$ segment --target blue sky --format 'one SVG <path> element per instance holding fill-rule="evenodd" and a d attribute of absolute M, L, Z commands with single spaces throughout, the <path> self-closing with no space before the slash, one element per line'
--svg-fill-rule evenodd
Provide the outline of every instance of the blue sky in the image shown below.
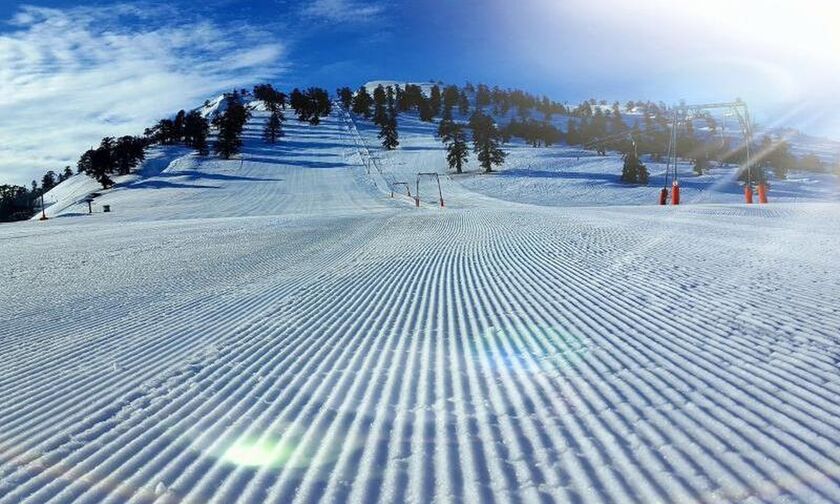
<path fill-rule="evenodd" d="M 105 135 L 138 133 L 156 118 L 198 103 L 222 90 L 268 80 L 284 87 L 318 85 L 331 89 L 378 79 L 468 81 L 521 88 L 572 103 L 589 98 L 695 102 L 746 99 L 763 125 L 800 127 L 806 132 L 840 138 L 840 122 L 834 113 L 840 106 L 835 90 L 840 86 L 840 41 L 834 31 L 840 24 L 840 8 L 827 0 L 546 0 L 500 1 L 394 0 L 368 3 L 360 0 L 262 1 L 223 0 L 148 2 L 33 0 L 0 3 L 0 128 L 0 182 L 25 183 L 45 171 L 74 163 L 80 152 Z"/>

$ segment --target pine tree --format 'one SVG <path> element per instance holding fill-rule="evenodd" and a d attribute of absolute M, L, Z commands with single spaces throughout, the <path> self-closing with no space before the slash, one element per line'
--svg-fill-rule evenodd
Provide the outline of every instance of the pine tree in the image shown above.
<path fill-rule="evenodd" d="M 459 113 L 463 116 L 465 116 L 469 113 L 470 107 L 469 99 L 467 93 L 463 90 L 461 90 L 458 105 L 459 109 Z"/>
<path fill-rule="evenodd" d="M 114 142 L 112 146 L 111 158 L 113 163 L 113 170 L 119 175 L 127 175 L 145 159 L 145 153 L 146 143 L 142 138 L 129 136 L 123 136 Z M 183 117 L 181 122 L 183 125 Z"/>
<path fill-rule="evenodd" d="M 42 178 L 42 188 L 45 193 L 49 191 L 57 185 L 56 174 L 50 169 Z"/>
<path fill-rule="evenodd" d="M 403 96 L 403 100 L 404 102 L 401 107 L 401 111 L 407 111 L 412 109 L 416 109 L 422 113 L 422 108 L 426 103 L 426 98 L 423 93 L 422 89 L 419 85 L 407 84 Z"/>
<path fill-rule="evenodd" d="M 387 95 L 384 87 L 380 84 L 374 89 L 373 98 L 373 102 L 375 106 L 380 106 L 384 107 L 387 106 Z"/>
<path fill-rule="evenodd" d="M 408 105 L 404 89 L 397 85 L 395 89 L 395 98 L 396 106 L 398 111 L 403 112 L 408 111 L 410 107 Z"/>
<path fill-rule="evenodd" d="M 171 143 L 178 143 L 183 141 L 184 133 L 184 129 L 186 114 L 185 110 L 180 110 L 177 114 L 173 122 L 172 129 Z"/>
<path fill-rule="evenodd" d="M 328 93 L 325 89 L 317 87 L 311 87 L 305 92 L 311 107 L 311 116 L 309 120 L 310 124 L 316 125 L 320 123 L 320 117 L 326 117 L 332 112 L 332 102 Z"/>
<path fill-rule="evenodd" d="M 387 101 L 387 105 L 389 109 L 394 109 L 396 112 L 396 95 L 393 87 L 389 85 L 386 89 Z"/>
<path fill-rule="evenodd" d="M 286 96 L 285 94 L 279 91 L 275 90 L 271 84 L 262 84 L 254 87 L 253 96 L 258 100 L 263 101 L 270 112 L 273 112 L 281 108 L 285 108 Z"/>
<path fill-rule="evenodd" d="M 440 87 L 434 84 L 431 89 L 429 99 L 429 106 L 431 110 L 433 116 L 439 115 L 441 111 L 442 101 L 442 97 Z"/>
<path fill-rule="evenodd" d="M 453 110 L 459 103 L 460 95 L 458 87 L 453 85 L 450 85 L 445 88 L 443 92 L 443 111 L 446 116 L 447 112 L 450 116 Z"/>
<path fill-rule="evenodd" d="M 646 167 L 634 152 L 628 152 L 624 157 L 624 163 L 621 178 L 622 181 L 626 183 L 640 184 L 647 185 L 649 178 L 649 174 Z"/>
<path fill-rule="evenodd" d="M 38 196 L 36 192 L 28 190 L 25 186 L 5 185 L 0 185 L 0 222 L 6 222 L 24 220 L 28 219 L 32 216 L 35 206 L 35 201 Z"/>
<path fill-rule="evenodd" d="M 250 117 L 250 113 L 244 106 L 236 96 L 227 96 L 227 106 L 224 112 L 213 119 L 214 126 L 218 127 L 218 134 L 214 149 L 217 154 L 224 159 L 228 159 L 232 156 L 240 151 L 242 144 L 241 135 L 245 124 Z"/>
<path fill-rule="evenodd" d="M 352 90 L 348 87 L 343 87 L 337 90 L 337 94 L 341 103 L 343 108 L 347 111 L 350 111 L 353 103 L 353 94 Z"/>
<path fill-rule="evenodd" d="M 502 136 L 492 119 L 488 116 L 477 110 L 470 118 L 470 127 L 473 132 L 473 148 L 480 165 L 487 173 L 492 172 L 493 166 L 499 166 L 503 164 L 507 154 L 500 147 Z"/>
<path fill-rule="evenodd" d="M 490 91 L 487 86 L 483 84 L 479 84 L 476 91 L 475 97 L 477 110 L 482 110 L 491 103 L 491 95 Z"/>
<path fill-rule="evenodd" d="M 209 134 L 209 122 L 198 110 L 194 110 L 186 116 L 184 130 L 185 130 L 184 137 L 185 145 L 195 149 L 199 155 L 204 156 L 208 155 L 209 151 L 207 143 L 207 138 Z"/>
<path fill-rule="evenodd" d="M 449 141 L 451 137 L 451 130 L 454 125 L 454 121 L 450 118 L 443 118 L 440 122 L 436 131 L 436 135 L 441 141 L 445 143 Z"/>
<path fill-rule="evenodd" d="M 366 88 L 362 85 L 357 92 L 353 100 L 352 112 L 358 115 L 361 115 L 368 119 L 371 114 L 371 106 L 373 101 Z"/>
<path fill-rule="evenodd" d="M 465 130 L 463 126 L 454 122 L 450 119 L 443 119 L 439 125 L 437 135 L 446 146 L 447 154 L 447 159 L 450 169 L 455 169 L 458 174 L 462 173 L 463 167 L 467 161 L 469 150 Z"/>
<path fill-rule="evenodd" d="M 384 122 L 381 126 L 379 137 L 382 141 L 382 146 L 388 150 L 392 150 L 397 148 L 399 144 L 397 126 L 397 114 L 395 109 L 389 109 L 386 115 L 387 116 Z"/>
<path fill-rule="evenodd" d="M 271 113 L 264 129 L 264 137 L 265 141 L 272 144 L 276 142 L 278 138 L 284 136 L 282 128 L 282 119 L 283 121 L 282 113 L 278 111 L 275 111 Z"/>
<path fill-rule="evenodd" d="M 106 189 L 113 185 L 113 180 L 109 177 L 114 171 L 114 163 L 112 155 L 114 139 L 110 137 L 105 137 L 98 148 L 86 151 L 81 157 L 77 165 L 80 173 L 84 173 L 98 181 Z"/>
<path fill-rule="evenodd" d="M 290 104 L 301 122 L 308 122 L 313 125 L 319 125 L 321 117 L 325 117 L 331 113 L 332 105 L 328 92 L 323 88 L 312 87 L 303 92 L 298 89 L 294 89 L 290 96 Z"/>
<path fill-rule="evenodd" d="M 66 166 L 63 173 L 63 179 L 66 180 L 73 176 L 73 172 L 70 166 Z"/>
<path fill-rule="evenodd" d="M 418 103 L 419 113 L 419 117 L 421 121 L 426 122 L 432 122 L 434 118 L 434 111 L 429 100 L 421 96 Z"/>
<path fill-rule="evenodd" d="M 386 107 L 384 103 L 382 104 L 376 104 L 374 110 L 373 119 L 373 123 L 381 127 L 387 123 L 389 119 L 388 109 Z"/>

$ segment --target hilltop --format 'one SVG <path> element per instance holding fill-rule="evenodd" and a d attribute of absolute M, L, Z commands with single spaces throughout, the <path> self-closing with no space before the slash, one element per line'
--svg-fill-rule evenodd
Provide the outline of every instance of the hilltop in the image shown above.
<path fill-rule="evenodd" d="M 508 157 L 492 177 L 481 174 L 474 154 L 466 165 L 466 174 L 456 175 L 448 168 L 441 142 L 436 138 L 439 118 L 423 122 L 416 110 L 399 111 L 397 130 L 402 145 L 394 150 L 382 149 L 377 135 L 380 129 L 367 118 L 355 114 L 347 119 L 359 136 L 365 152 L 371 155 L 384 176 L 379 191 L 390 192 L 393 181 L 416 183 L 416 172 L 429 171 L 442 175 L 448 191 L 466 191 L 503 200 L 549 206 L 656 205 L 658 189 L 666 185 L 666 161 L 653 154 L 641 154 L 650 175 L 647 185 L 625 184 L 621 179 L 624 152 L 629 145 L 623 135 L 608 132 L 600 135 L 612 141 L 601 154 L 595 140 L 570 145 L 570 127 L 596 121 L 592 116 L 618 114 L 629 135 L 634 134 L 643 142 L 640 126 L 668 115 L 665 105 L 631 102 L 622 106 L 589 101 L 583 106 L 573 108 L 527 95 L 531 107 L 523 112 L 516 102 L 500 105 L 491 100 L 485 107 L 500 129 L 521 121 L 550 124 L 560 137 L 549 146 L 511 135 L 503 145 Z M 840 149 L 836 143 L 809 137 L 793 131 L 776 131 L 755 134 L 785 139 L 794 158 L 807 159 L 811 155 L 823 165 L 799 170 L 793 163 L 781 180 L 772 167 L 765 169 L 770 186 L 770 197 L 774 202 L 838 200 L 840 192 L 837 174 L 831 172 L 833 157 Z M 118 177 L 115 191 L 124 195 L 126 187 L 176 188 L 174 184 L 183 183 L 202 166 L 211 167 L 218 163 L 211 158 L 203 159 L 185 148 L 164 146 L 151 147 L 149 158 L 133 175 Z M 702 174 L 696 174 L 693 159 L 681 159 L 678 166 L 685 203 L 735 203 L 743 200 L 739 165 L 730 161 L 711 161 Z M 87 211 L 81 201 L 91 195 L 97 198 L 104 192 L 91 180 L 77 174 L 44 195 L 48 216 Z M 712 145 L 725 139 L 727 145 L 736 146 L 744 140 L 739 136 L 737 122 L 731 118 L 717 124 L 696 118 L 696 135 Z M 279 141 L 282 151 L 295 150 L 298 159 L 317 165 L 321 154 L 314 152 L 309 158 L 309 144 Z M 204 117 L 212 118 L 225 110 L 224 95 L 206 102 L 199 110 Z M 407 88 L 407 84 L 394 81 L 373 81 L 362 86 L 372 95 L 378 86 Z M 427 99 L 434 88 L 447 89 L 441 83 L 407 83 L 419 88 Z M 149 206 L 156 207 L 161 193 L 134 191 L 132 199 L 150 197 Z M 256 111 L 265 112 L 264 104 L 252 96 L 242 95 L 242 102 Z M 261 133 L 252 127 L 247 135 L 249 148 L 258 149 Z M 468 92 L 470 109 L 475 109 L 481 87 Z M 463 114 L 454 108 L 455 121 L 466 123 L 470 112 Z M 286 108 L 287 123 L 297 128 L 293 111 Z M 103 205 L 113 201 L 114 195 L 97 200 Z M 242 199 L 254 199 L 244 192 Z M 240 159 L 247 161 L 247 151 Z"/>

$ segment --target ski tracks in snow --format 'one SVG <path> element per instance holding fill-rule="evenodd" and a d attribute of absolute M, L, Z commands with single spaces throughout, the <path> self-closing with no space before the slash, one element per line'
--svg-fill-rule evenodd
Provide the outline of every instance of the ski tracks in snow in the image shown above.
<path fill-rule="evenodd" d="M 581 209 L 543 208 L 499 202 L 447 184 L 454 206 L 432 210 L 384 200 L 357 164 L 340 167 L 358 145 L 336 118 L 329 118 L 325 158 L 294 161 L 294 151 L 250 149 L 236 178 L 212 165 L 192 176 L 184 169 L 170 177 L 207 178 L 228 189 L 161 189 L 160 206 L 131 215 L 134 192 L 112 192 L 123 212 L 111 221 L 58 219 L 0 229 L 3 286 L 0 301 L 0 502 L 524 502 L 840 502 L 840 317 L 836 253 L 840 240 L 840 210 L 836 205 L 716 206 Z M 306 126 L 289 127 L 286 142 L 326 143 Z M 419 170 L 408 161 L 399 168 L 403 176 Z M 170 208 L 163 202 L 173 194 L 181 196 Z"/>
<path fill-rule="evenodd" d="M 838 313 L 829 296 L 838 289 L 837 279 L 805 276 L 830 264 L 818 254 L 800 270 L 798 253 L 782 247 L 784 241 L 815 249 L 835 242 L 839 237 L 809 240 L 809 233 L 749 231 L 750 216 L 731 217 L 709 233 L 710 251 L 691 236 L 706 231 L 692 211 L 680 215 L 648 254 L 641 236 L 662 232 L 660 220 L 636 214 L 628 226 L 626 212 L 603 211 L 584 214 L 473 211 L 324 221 L 316 234 L 263 218 L 240 222 L 232 235 L 224 221 L 203 223 L 219 250 L 214 259 L 172 237 L 175 227 L 136 225 L 164 246 L 159 252 L 178 264 L 177 282 L 122 271 L 131 261 L 105 262 L 89 283 L 88 306 L 100 307 L 55 320 L 48 314 L 65 309 L 64 298 L 48 299 L 5 326 L 2 390 L 2 501 L 229 501 L 239 498 L 250 501 L 581 501 L 708 502 L 756 499 L 830 502 L 838 499 Z M 106 288 L 107 279 L 122 275 L 128 298 L 139 304 L 140 292 L 154 292 L 167 301 L 130 307 Z M 836 227 L 836 208 L 819 206 L 812 213 Z M 71 234 L 60 250 L 73 251 Z"/>

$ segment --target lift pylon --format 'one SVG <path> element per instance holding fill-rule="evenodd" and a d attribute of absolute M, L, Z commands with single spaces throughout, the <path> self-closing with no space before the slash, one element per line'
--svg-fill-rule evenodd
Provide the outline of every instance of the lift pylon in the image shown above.
<path fill-rule="evenodd" d="M 442 195 L 442 191 L 439 176 L 439 174 L 434 172 L 419 172 L 417 175 L 416 184 L 415 201 L 418 208 L 420 205 L 420 182 L 422 177 L 434 178 L 437 183 L 439 194 L 439 201 L 440 207 L 444 207 L 444 200 Z"/>
<path fill-rule="evenodd" d="M 744 141 L 746 160 L 744 167 L 747 174 L 747 182 L 745 188 L 745 199 L 747 203 L 752 203 L 752 140 L 753 134 L 749 111 L 747 104 L 739 99 L 733 102 L 726 102 L 686 105 L 682 104 L 674 107 L 673 112 L 667 158 L 665 178 L 663 188 L 660 192 L 660 204 L 667 204 L 667 198 L 669 181 L 672 181 L 672 204 L 679 204 L 679 189 L 678 156 L 677 145 L 679 128 L 695 118 L 713 110 L 725 110 L 736 117 L 740 126 Z M 765 194 L 762 202 L 766 203 L 766 185 L 762 180 L 759 184 L 759 191 Z"/>

